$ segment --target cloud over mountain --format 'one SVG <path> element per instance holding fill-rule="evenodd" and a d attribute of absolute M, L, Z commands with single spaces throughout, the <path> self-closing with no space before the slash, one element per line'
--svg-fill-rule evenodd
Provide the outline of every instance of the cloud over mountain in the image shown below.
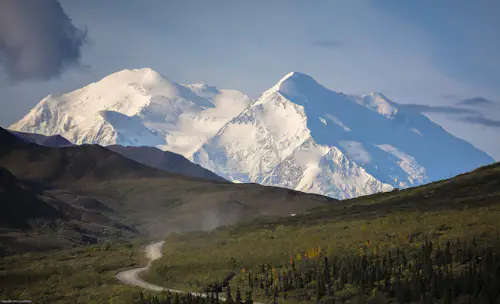
<path fill-rule="evenodd" d="M 472 97 L 474 98 L 470 98 L 462 100 L 456 103 L 457 105 L 472 106 L 482 106 L 480 107 L 488 106 L 492 106 L 498 103 L 483 97 Z"/>
<path fill-rule="evenodd" d="M 476 113 L 475 111 L 468 109 L 458 107 L 450 106 L 437 106 L 418 104 L 405 104 L 400 106 L 404 107 L 402 108 L 408 109 L 414 111 L 425 113 L 435 113 L 456 114 L 467 114 Z"/>
<path fill-rule="evenodd" d="M 495 120 L 491 119 L 481 116 L 469 116 L 459 119 L 467 123 L 481 125 L 485 127 L 493 127 L 500 128 L 500 120 Z"/>

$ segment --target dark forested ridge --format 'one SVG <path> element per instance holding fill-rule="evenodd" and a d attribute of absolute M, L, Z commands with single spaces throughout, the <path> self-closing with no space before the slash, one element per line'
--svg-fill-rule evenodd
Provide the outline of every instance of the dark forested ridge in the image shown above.
<path fill-rule="evenodd" d="M 141 292 L 137 303 L 187 303 L 221 303 L 219 293 L 225 297 L 225 302 L 230 304 L 253 303 L 252 294 L 256 294 L 272 303 L 439 303 L 500 303 L 500 253 L 491 246 L 477 245 L 475 238 L 470 242 L 463 242 L 458 239 L 453 242 L 448 240 L 442 247 L 430 241 L 423 243 L 416 251 L 398 247 L 383 253 L 378 253 L 376 248 L 369 243 L 356 255 L 327 254 L 316 248 L 298 254 L 281 263 L 261 264 L 254 272 L 242 268 L 232 290 L 229 284 L 214 284 L 205 288 L 204 297 L 187 294 L 145 295 Z"/>
<path fill-rule="evenodd" d="M 376 303 L 384 303 L 390 300 L 397 303 L 458 303 L 498 303 L 500 299 L 500 254 L 492 247 L 478 246 L 474 240 L 469 243 L 463 243 L 458 240 L 454 242 L 447 241 L 443 248 L 431 241 L 423 243 L 418 250 L 409 251 L 405 248 L 396 247 L 383 254 L 378 254 L 376 248 L 368 244 L 361 250 L 359 255 L 324 255 L 319 248 L 290 258 L 288 263 L 276 264 L 263 264 L 256 273 L 246 272 L 242 276 L 242 286 L 276 302 L 289 300 L 296 301 L 311 301 L 327 303 L 343 302 L 355 298 Z"/>
<path fill-rule="evenodd" d="M 114 212 L 98 208 L 102 205 L 99 201 L 72 194 L 72 199 L 64 198 L 60 195 L 56 196 L 54 192 L 42 190 L 27 184 L 17 178 L 8 170 L 0 166 L 0 256 L 16 253 L 44 250 L 50 250 L 94 243 L 101 242 L 110 238 L 119 238 L 136 234 L 132 228 L 114 221 L 109 216 Z"/>
<path fill-rule="evenodd" d="M 112 151 L 116 152 L 126 157 L 146 165 L 173 173 L 175 173 L 190 177 L 195 177 L 224 182 L 228 182 L 227 180 L 204 168 L 197 164 L 192 163 L 182 155 L 167 151 L 163 151 L 153 147 L 147 147 L 143 146 L 139 147 L 129 146 L 112 145 L 105 147 Z"/>
<path fill-rule="evenodd" d="M 29 227 L 31 221 L 38 219 L 43 219 L 49 222 L 65 218 L 65 216 L 47 202 L 47 198 L 42 195 L 16 178 L 11 172 L 0 166 L 0 227 L 20 229 Z"/>
<path fill-rule="evenodd" d="M 39 134 L 22 132 L 9 130 L 13 134 L 27 142 L 35 143 L 39 145 L 51 147 L 68 147 L 74 145 L 65 138 L 59 135 L 47 136 Z"/>
<path fill-rule="evenodd" d="M 133 303 L 140 304 L 217 304 L 221 303 L 240 304 L 252 304 L 253 302 L 251 293 L 247 293 L 243 299 L 242 295 L 238 289 L 233 300 L 230 289 L 227 290 L 229 291 L 224 294 L 225 298 L 221 298 L 218 291 L 204 293 L 203 296 L 199 295 L 194 295 L 190 293 L 183 294 L 168 292 L 162 292 L 161 294 L 157 295 L 146 294 L 141 291 Z"/>

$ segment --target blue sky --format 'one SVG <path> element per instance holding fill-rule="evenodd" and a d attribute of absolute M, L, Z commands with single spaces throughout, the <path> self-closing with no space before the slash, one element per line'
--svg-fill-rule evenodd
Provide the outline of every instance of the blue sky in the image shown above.
<path fill-rule="evenodd" d="M 238 89 L 255 98 L 290 71 L 299 71 L 310 75 L 329 89 L 351 93 L 381 92 L 396 102 L 404 104 L 423 105 L 427 115 L 453 134 L 467 140 L 500 161 L 500 141 L 497 135 L 500 130 L 500 13 L 500 1 L 492 0 L 466 1 L 455 0 L 431 1 L 224 1 L 163 1 L 93 0 L 81 1 L 61 0 L 62 6 L 78 28 L 87 27 L 89 41 L 82 50 L 82 63 L 87 66 L 66 71 L 60 78 L 47 81 L 29 81 L 16 84 L 0 83 L 0 125 L 7 126 L 21 117 L 42 98 L 50 93 L 60 93 L 70 91 L 124 68 L 151 67 L 174 81 L 187 84 L 202 81 L 224 88 Z M 489 102 L 478 102 L 458 103 L 478 96 Z"/>

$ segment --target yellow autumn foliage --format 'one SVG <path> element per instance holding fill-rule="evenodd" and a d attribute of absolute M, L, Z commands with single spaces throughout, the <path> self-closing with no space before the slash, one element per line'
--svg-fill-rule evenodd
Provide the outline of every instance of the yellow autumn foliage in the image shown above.
<path fill-rule="evenodd" d="M 272 269 L 272 273 L 274 281 L 274 284 L 277 285 L 278 283 L 278 277 L 276 269 L 273 266 Z"/>
<path fill-rule="evenodd" d="M 298 261 L 302 261 L 302 256 L 299 254 L 297 254 L 296 259 Z"/>

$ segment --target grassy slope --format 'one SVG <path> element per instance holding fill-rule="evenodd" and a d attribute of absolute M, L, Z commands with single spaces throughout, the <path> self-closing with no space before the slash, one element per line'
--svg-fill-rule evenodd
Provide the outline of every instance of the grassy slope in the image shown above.
<path fill-rule="evenodd" d="M 46 253 L 31 253 L 15 256 L 5 257 L 0 260 L 0 280 L 1 284 L 0 299 L 13 299 L 30 300 L 37 303 L 131 303 L 132 294 L 138 293 L 139 289 L 121 284 L 115 277 L 116 271 L 146 264 L 145 260 L 140 251 L 139 243 L 113 244 L 104 244 Z"/>
<path fill-rule="evenodd" d="M 232 272 L 238 272 L 242 267 L 253 269 L 263 263 L 286 262 L 291 255 L 320 246 L 324 251 L 337 252 L 357 252 L 367 249 L 367 242 L 371 242 L 370 251 L 375 246 L 380 253 L 394 246 L 419 247 L 426 238 L 442 242 L 448 239 L 460 238 L 465 239 L 476 237 L 482 242 L 498 242 L 500 235 L 500 164 L 495 164 L 449 180 L 401 191 L 364 197 L 314 209 L 302 216 L 260 220 L 218 229 L 210 233 L 192 233 L 184 235 L 173 235 L 167 238 L 164 248 L 164 257 L 154 264 L 154 271 L 148 276 L 159 283 L 180 288 L 199 289 L 207 284 L 219 281 Z"/>

